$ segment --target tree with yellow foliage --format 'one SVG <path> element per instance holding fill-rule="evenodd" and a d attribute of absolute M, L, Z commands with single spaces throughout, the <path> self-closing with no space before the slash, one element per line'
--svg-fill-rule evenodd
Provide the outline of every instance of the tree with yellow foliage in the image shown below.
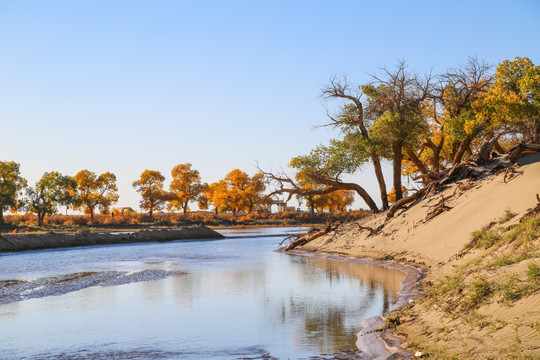
<path fill-rule="evenodd" d="M 479 99 L 473 104 L 473 108 L 485 119 L 489 119 L 493 124 L 504 127 L 503 133 L 517 135 L 521 142 L 540 143 L 540 66 L 533 64 L 529 58 L 523 57 L 516 57 L 513 61 L 505 60 L 498 65 L 493 86 L 489 90 L 485 97 Z"/>
<path fill-rule="evenodd" d="M 112 204 L 116 203 L 119 197 L 116 182 L 116 175 L 110 172 L 106 172 L 98 176 L 95 173 L 85 169 L 77 173 L 74 178 L 78 185 L 77 190 L 80 201 L 80 204 L 75 205 L 75 209 L 84 209 L 85 214 L 91 215 L 91 220 L 93 223 L 95 209 L 98 208 L 103 211 L 107 211 Z"/>
<path fill-rule="evenodd" d="M 159 171 L 151 170 L 147 169 L 141 173 L 139 180 L 134 181 L 132 185 L 141 195 L 142 198 L 140 204 L 141 209 L 148 210 L 149 217 L 152 217 L 155 210 L 161 210 L 172 197 L 172 195 L 163 189 L 165 178 Z"/>
<path fill-rule="evenodd" d="M 172 169 L 171 174 L 173 179 L 169 187 L 173 195 L 173 199 L 169 202 L 169 210 L 181 209 L 185 215 L 188 210 L 188 206 L 190 202 L 197 201 L 202 192 L 203 192 L 204 186 L 201 182 L 199 171 L 191 169 L 191 163 L 187 163 L 185 164 L 179 164 Z"/>
<path fill-rule="evenodd" d="M 267 201 L 267 197 L 263 195 L 266 186 L 263 173 L 258 173 L 251 177 L 246 173 L 238 169 L 234 169 L 226 175 L 224 179 L 204 187 L 203 193 L 199 200 L 199 207 L 202 209 L 207 209 L 209 204 L 213 204 L 215 213 L 227 211 L 232 211 L 234 216 L 240 211 L 249 213 L 253 211 L 257 205 Z"/>
<path fill-rule="evenodd" d="M 346 211 L 347 206 L 351 205 L 354 201 L 354 192 L 350 190 L 338 190 L 331 193 L 323 195 L 318 195 L 313 198 L 313 202 L 315 207 L 320 211 L 328 210 L 331 214 L 335 211 Z"/>
<path fill-rule="evenodd" d="M 228 191 L 227 184 L 223 179 L 219 181 L 204 187 L 204 189 L 199 199 L 199 203 L 198 204 L 200 209 L 204 210 L 208 209 L 208 208 L 211 203 L 214 207 L 214 211 L 216 215 L 221 212 L 224 212 L 230 210 L 230 206 L 229 195 Z"/>

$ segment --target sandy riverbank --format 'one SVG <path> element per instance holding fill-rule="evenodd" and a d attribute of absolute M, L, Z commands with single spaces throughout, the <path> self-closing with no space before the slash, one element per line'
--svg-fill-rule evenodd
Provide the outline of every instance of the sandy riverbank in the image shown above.
<path fill-rule="evenodd" d="M 216 239 L 225 238 L 221 234 L 205 226 L 198 226 L 194 227 L 186 227 L 178 229 L 165 230 L 143 230 L 125 233 L 93 233 L 84 231 L 75 233 L 56 233 L 52 232 L 40 234 L 41 233 L 23 234 L 0 234 L 0 252 L 7 252 L 37 250 L 43 249 L 98 245 L 122 244 L 146 242 L 161 242 L 191 239 Z"/>
<path fill-rule="evenodd" d="M 538 221 L 528 221 L 525 240 L 514 241 L 513 234 L 529 210 L 538 205 L 536 194 L 540 193 L 540 152 L 518 159 L 519 167 L 512 172 L 504 171 L 475 180 L 462 180 L 398 213 L 394 218 L 386 219 L 385 213 L 373 215 L 363 220 L 346 224 L 297 248 L 302 251 L 343 255 L 343 256 L 393 260 L 417 264 L 428 270 L 426 284 L 431 295 L 417 300 L 414 306 L 407 306 L 396 324 L 396 333 L 406 341 L 402 346 L 413 352 L 420 351 L 435 358 L 480 359 L 498 359 L 502 358 L 531 359 L 540 357 L 540 295 L 536 270 L 540 262 L 539 254 Z M 471 250 L 463 251 L 471 241 L 471 233 L 487 225 L 486 231 L 498 235 L 498 240 L 488 246 L 469 246 Z M 456 279 L 457 284 L 452 288 L 448 279 Z M 480 291 L 480 297 L 475 298 L 475 291 Z M 437 292 L 437 288 L 450 290 Z M 440 213 L 433 217 L 435 209 Z"/>

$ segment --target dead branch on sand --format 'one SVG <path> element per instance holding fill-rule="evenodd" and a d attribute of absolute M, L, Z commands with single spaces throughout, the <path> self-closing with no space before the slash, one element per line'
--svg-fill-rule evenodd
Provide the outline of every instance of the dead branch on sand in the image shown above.
<path fill-rule="evenodd" d="M 449 210 L 453 208 L 451 207 L 446 205 L 444 202 L 452 197 L 450 196 L 447 197 L 441 196 L 441 199 L 427 215 L 424 221 L 427 222 L 444 212 Z"/>
<path fill-rule="evenodd" d="M 295 249 L 297 247 L 302 246 L 311 241 L 336 229 L 337 227 L 338 226 L 328 225 L 327 227 L 321 230 L 317 229 L 313 229 L 311 230 L 307 233 L 289 244 L 284 250 L 287 251 Z"/>
<path fill-rule="evenodd" d="M 368 237 L 378 234 L 381 231 L 384 226 L 384 224 L 379 225 L 378 227 L 374 229 L 374 228 L 366 226 L 363 226 L 357 223 L 356 224 L 360 230 L 368 230 L 369 232 Z"/>

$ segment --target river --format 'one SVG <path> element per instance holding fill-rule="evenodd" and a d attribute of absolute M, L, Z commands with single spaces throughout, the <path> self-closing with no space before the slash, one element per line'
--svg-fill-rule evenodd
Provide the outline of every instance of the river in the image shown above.
<path fill-rule="evenodd" d="M 275 252 L 285 233 L 298 232 L 301 228 L 260 228 L 237 230 L 221 230 L 229 238 L 212 241 L 186 241 L 88 247 L 1 254 L 0 259 L 0 359 L 246 359 L 305 359 L 346 349 L 355 349 L 356 334 L 361 328 L 361 320 L 380 314 L 394 304 L 404 275 L 399 271 L 371 265 L 355 264 L 326 259 L 291 255 Z M 8 290 L 18 286 L 23 290 L 10 294 Z"/>

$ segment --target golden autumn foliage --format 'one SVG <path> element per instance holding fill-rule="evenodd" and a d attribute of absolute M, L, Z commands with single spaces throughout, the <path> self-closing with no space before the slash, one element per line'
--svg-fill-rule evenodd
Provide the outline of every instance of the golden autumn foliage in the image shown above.
<path fill-rule="evenodd" d="M 393 187 L 390 192 L 388 194 L 388 201 L 389 203 L 393 203 L 397 201 L 396 200 L 395 191 Z M 404 196 L 407 196 L 408 194 L 408 189 L 404 186 L 402 186 L 402 192 Z"/>
<path fill-rule="evenodd" d="M 201 183 L 199 171 L 191 169 L 191 163 L 187 163 L 185 164 L 180 164 L 174 167 L 171 172 L 172 177 L 172 181 L 169 187 L 173 195 L 172 199 L 168 205 L 169 210 L 182 210 L 185 215 L 188 210 L 188 206 L 190 202 L 197 201 L 204 189 L 205 185 Z"/>
<path fill-rule="evenodd" d="M 74 178 L 78 185 L 77 190 L 79 200 L 80 198 L 80 203 L 74 206 L 75 209 L 83 209 L 85 214 L 90 215 L 93 222 L 94 214 L 96 208 L 106 212 L 112 204 L 116 203 L 119 197 L 116 182 L 116 176 L 110 172 L 106 172 L 98 176 L 95 173 L 85 169 L 77 173 Z"/>
<path fill-rule="evenodd" d="M 141 195 L 140 207 L 144 210 L 148 210 L 149 215 L 151 218 L 154 212 L 163 208 L 168 201 L 172 198 L 171 194 L 167 192 L 163 189 L 165 178 L 159 171 L 151 170 L 148 169 L 142 172 L 139 180 L 134 181 L 132 185 Z"/>
<path fill-rule="evenodd" d="M 313 202 L 315 207 L 318 211 L 322 211 L 327 210 L 331 213 L 338 211 L 346 211 L 347 206 L 351 205 L 354 201 L 354 192 L 349 190 L 338 190 L 329 194 L 313 196 Z"/>
<path fill-rule="evenodd" d="M 264 191 L 266 187 L 264 180 L 264 174 L 258 173 L 251 177 L 246 173 L 238 169 L 234 169 L 226 175 L 224 179 L 211 184 L 204 189 L 202 198 L 199 202 L 199 208 L 202 204 L 206 209 L 209 204 L 212 204 L 216 213 L 227 211 L 232 211 L 234 215 L 241 211 L 250 213 L 254 210 L 256 205 L 262 204 L 265 200 Z"/>

